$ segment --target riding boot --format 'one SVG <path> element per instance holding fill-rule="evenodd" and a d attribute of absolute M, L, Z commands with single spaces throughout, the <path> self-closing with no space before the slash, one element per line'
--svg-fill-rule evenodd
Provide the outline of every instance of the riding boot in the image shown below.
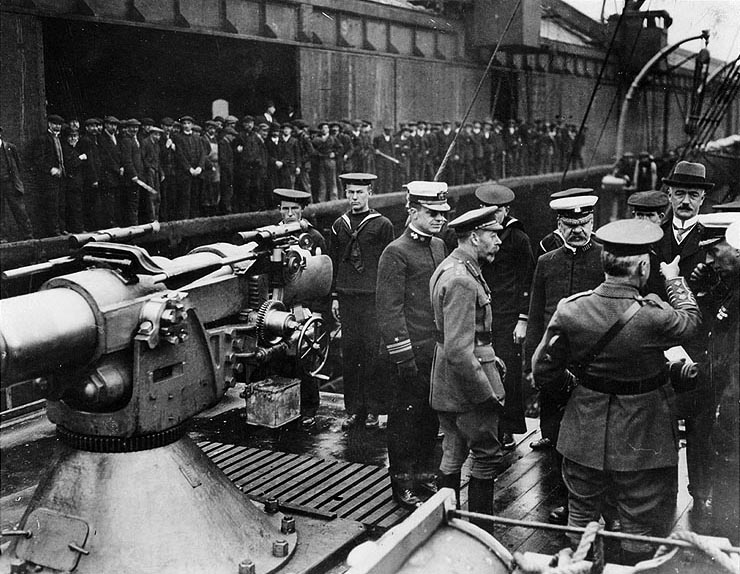
<path fill-rule="evenodd" d="M 468 505 L 469 511 L 484 514 L 493 515 L 494 479 L 479 479 L 471 476 L 468 486 Z M 474 519 L 470 522 L 493 534 L 493 523 Z"/>
<path fill-rule="evenodd" d="M 439 488 L 450 488 L 454 490 L 455 494 L 456 508 L 460 508 L 460 491 L 461 473 L 459 472 L 451 474 L 446 474 L 439 470 L 437 477 L 437 483 Z"/>

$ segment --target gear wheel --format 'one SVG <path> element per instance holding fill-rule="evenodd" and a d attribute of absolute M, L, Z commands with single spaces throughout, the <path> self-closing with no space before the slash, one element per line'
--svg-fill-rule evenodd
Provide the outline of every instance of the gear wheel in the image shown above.
<path fill-rule="evenodd" d="M 257 330 L 258 340 L 260 344 L 275 344 L 280 341 L 280 337 L 273 338 L 272 340 L 267 340 L 266 325 L 266 317 L 270 311 L 285 311 L 286 309 L 285 305 L 281 301 L 275 300 L 270 300 L 263 303 L 260 308 L 257 315 Z"/>
<path fill-rule="evenodd" d="M 297 344 L 296 357 L 302 370 L 312 376 L 316 376 L 321 371 L 327 360 L 329 352 L 330 334 L 326 331 L 324 321 L 319 317 L 311 317 L 303 326 L 300 333 Z"/>

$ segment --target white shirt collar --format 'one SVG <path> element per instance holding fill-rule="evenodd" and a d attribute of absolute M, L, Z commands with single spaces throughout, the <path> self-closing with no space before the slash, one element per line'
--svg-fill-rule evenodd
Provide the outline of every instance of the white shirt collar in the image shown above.
<path fill-rule="evenodd" d="M 694 226 L 698 221 L 698 214 L 686 220 L 682 220 L 675 217 L 673 217 L 672 224 L 675 229 L 687 230 Z"/>

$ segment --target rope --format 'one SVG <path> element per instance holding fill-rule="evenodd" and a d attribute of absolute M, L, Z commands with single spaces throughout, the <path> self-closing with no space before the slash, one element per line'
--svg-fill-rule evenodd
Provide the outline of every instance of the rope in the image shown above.
<path fill-rule="evenodd" d="M 456 132 L 454 137 L 448 148 L 444 157 L 434 177 L 434 181 L 438 181 L 446 167 L 458 138 L 459 134 L 463 131 L 464 125 L 470 114 L 484 82 L 489 73 L 500 46 L 509 29 L 520 6 L 522 0 L 518 0 L 512 12 L 508 22 L 493 51 L 484 72 L 474 93 L 467 110 L 461 122 L 460 129 Z"/>
<path fill-rule="evenodd" d="M 575 552 L 568 548 L 559 551 L 550 564 L 544 568 L 535 560 L 515 551 L 513 556 L 514 571 L 523 574 L 602 574 L 604 567 L 603 539 L 597 535 L 602 530 L 602 526 L 596 522 L 590 522 L 586 527 Z M 593 545 L 594 547 L 594 559 L 593 563 L 586 561 L 586 556 Z"/>
<path fill-rule="evenodd" d="M 733 574 L 740 574 L 740 569 L 734 561 L 714 543 L 710 540 L 701 537 L 694 532 L 686 531 L 676 531 L 670 534 L 669 538 L 681 540 L 692 543 L 698 549 L 705 553 L 716 565 Z M 655 556 L 656 558 L 664 555 L 676 548 L 665 545 L 661 545 L 656 551 Z"/>

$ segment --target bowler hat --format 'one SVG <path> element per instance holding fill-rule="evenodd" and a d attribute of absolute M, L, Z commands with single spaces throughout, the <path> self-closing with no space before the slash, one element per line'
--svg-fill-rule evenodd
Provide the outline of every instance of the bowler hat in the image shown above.
<path fill-rule="evenodd" d="M 675 167 L 672 174 L 669 177 L 661 179 L 664 183 L 672 187 L 677 187 L 694 188 L 708 190 L 714 187 L 713 183 L 707 182 L 706 177 L 706 169 L 704 164 L 685 161 L 680 161 Z"/>

